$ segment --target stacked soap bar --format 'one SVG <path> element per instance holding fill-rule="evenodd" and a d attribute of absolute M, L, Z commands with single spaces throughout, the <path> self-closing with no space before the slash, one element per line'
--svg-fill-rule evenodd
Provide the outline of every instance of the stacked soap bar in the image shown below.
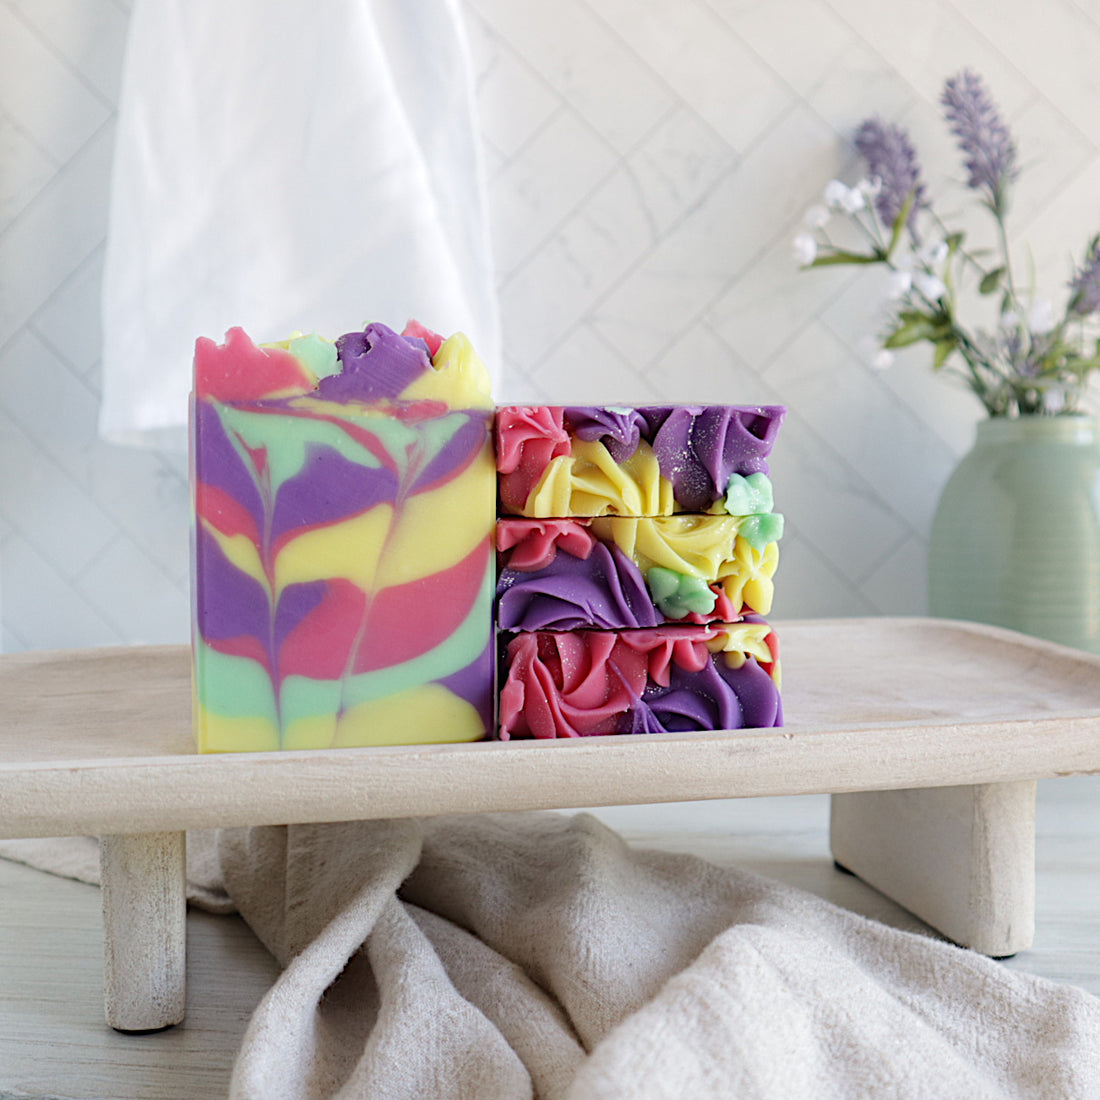
<path fill-rule="evenodd" d="M 444 340 L 413 323 L 402 335 L 375 323 L 331 343 L 313 335 L 258 347 L 238 328 L 229 332 L 223 346 L 201 338 L 196 347 L 192 421 L 192 477 L 195 516 L 193 593 L 194 725 L 200 751 L 238 751 L 476 740 L 493 727 L 493 533 L 496 487 L 491 437 L 492 407 L 486 370 L 461 333 Z"/>
<path fill-rule="evenodd" d="M 748 612 L 770 613 L 774 588 L 772 579 L 778 559 L 778 544 L 759 535 L 757 516 L 678 515 L 654 517 L 610 517 L 555 520 L 499 519 L 496 540 L 499 557 L 497 623 L 502 630 L 631 629 L 687 620 L 692 622 L 733 621 Z M 768 519 L 776 523 L 780 517 L 769 514 Z"/>
<path fill-rule="evenodd" d="M 774 513 L 767 461 L 785 411 L 781 408 L 724 406 L 576 407 L 502 407 L 496 415 L 496 444 L 501 516 L 497 529 L 498 562 L 497 611 L 502 657 L 499 734 L 502 738 L 769 726 L 781 723 L 775 637 L 762 616 L 770 612 L 782 517 Z"/>
<path fill-rule="evenodd" d="M 767 623 L 754 616 L 737 624 L 671 625 L 639 630 L 517 633 L 505 646 L 507 674 L 499 699 L 499 723 L 501 739 L 571 737 L 619 733 L 637 734 L 697 730 L 723 730 L 781 725 L 782 720 L 778 689 L 778 658 L 776 638 Z"/>
<path fill-rule="evenodd" d="M 497 411 L 496 432 L 500 499 L 503 513 L 538 518 L 617 515 L 635 517 L 665 516 L 680 513 L 749 514 L 740 510 L 762 493 L 770 502 L 767 460 L 786 410 L 779 407 L 701 406 L 669 406 L 631 407 L 505 407 Z"/>

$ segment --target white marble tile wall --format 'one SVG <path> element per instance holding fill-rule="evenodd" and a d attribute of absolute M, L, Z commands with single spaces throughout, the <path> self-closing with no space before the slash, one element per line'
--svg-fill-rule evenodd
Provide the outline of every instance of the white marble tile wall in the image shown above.
<path fill-rule="evenodd" d="M 467 0 L 486 147 L 492 222 L 505 329 L 504 399 L 639 402 L 660 399 L 786 403 L 792 410 L 773 464 L 779 502 L 788 517 L 777 612 L 785 616 L 924 612 L 927 534 L 938 490 L 969 441 L 979 411 L 967 396 L 931 376 L 923 351 L 907 354 L 887 373 L 869 367 L 860 342 L 876 325 L 878 289 L 873 273 L 795 271 L 789 246 L 803 211 L 831 176 L 854 170 L 848 139 L 861 118 L 876 111 L 911 128 L 934 186 L 941 189 L 958 164 L 934 103 L 943 78 L 966 64 L 983 72 L 1018 135 L 1025 169 L 1012 218 L 1042 280 L 1056 293 L 1100 217 L 1100 0 L 900 0 Z M 113 122 L 129 4 L 123 0 L 0 0 L 0 645 L 8 650 L 187 638 L 186 465 L 180 456 L 111 447 L 95 438 L 100 333 L 97 315 Z"/>

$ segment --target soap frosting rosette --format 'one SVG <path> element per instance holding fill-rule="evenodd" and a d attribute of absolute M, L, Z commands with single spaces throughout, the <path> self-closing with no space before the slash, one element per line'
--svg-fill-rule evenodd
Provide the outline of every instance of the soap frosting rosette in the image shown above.
<path fill-rule="evenodd" d="M 660 620 L 640 571 L 618 547 L 598 541 L 581 522 L 560 520 L 556 521 L 521 521 L 523 527 L 505 522 L 498 523 L 498 549 L 505 564 L 497 573 L 497 623 L 502 630 L 571 630 L 589 627 L 608 629 L 657 625 Z"/>

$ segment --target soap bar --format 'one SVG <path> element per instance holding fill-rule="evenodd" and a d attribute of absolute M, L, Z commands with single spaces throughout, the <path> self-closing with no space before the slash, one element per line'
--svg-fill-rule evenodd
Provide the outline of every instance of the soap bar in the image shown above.
<path fill-rule="evenodd" d="M 239 329 L 230 330 L 222 346 L 204 338 L 197 341 L 192 405 L 194 726 L 199 751 L 248 751 L 477 740 L 493 730 L 493 535 L 496 487 L 491 434 L 492 410 L 487 371 L 463 335 L 442 339 L 416 324 L 401 334 L 374 323 L 331 343 L 316 336 L 299 336 L 279 344 L 257 346 Z"/>
<path fill-rule="evenodd" d="M 536 518 L 619 515 L 641 517 L 689 513 L 729 514 L 726 499 L 731 487 L 738 506 L 753 496 L 752 476 L 768 474 L 767 461 L 786 410 L 778 406 L 705 406 L 669 405 L 628 408 L 608 406 L 507 406 L 498 410 L 495 430 L 501 513 Z"/>
<path fill-rule="evenodd" d="M 498 733 L 499 739 L 576 737 L 603 734 L 634 734 L 781 726 L 778 644 L 768 623 L 752 615 L 740 623 L 672 625 L 625 631 L 530 632 L 512 635 L 504 647 Z"/>
<path fill-rule="evenodd" d="M 497 525 L 498 574 L 497 589 L 497 627 L 509 631 L 597 629 L 611 630 L 650 627 L 666 622 L 731 622 L 748 613 L 769 614 L 779 550 L 775 540 L 756 545 L 754 517 L 679 515 L 647 518 L 607 517 L 584 519 L 500 519 Z M 747 536 L 740 533 L 742 526 L 751 528 Z"/>

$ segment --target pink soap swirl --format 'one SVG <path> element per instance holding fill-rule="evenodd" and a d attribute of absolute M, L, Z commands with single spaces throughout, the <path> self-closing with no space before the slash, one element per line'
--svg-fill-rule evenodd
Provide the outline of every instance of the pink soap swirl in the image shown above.
<path fill-rule="evenodd" d="M 433 358 L 438 352 L 444 341 L 443 337 L 428 328 L 415 319 L 410 319 L 401 334 L 403 337 L 420 339 L 426 344 L 429 353 Z"/>
<path fill-rule="evenodd" d="M 620 717 L 627 712 L 646 686 L 646 655 L 619 644 L 618 635 L 609 632 L 539 633 L 518 634 L 507 645 L 508 678 L 499 696 L 500 739 L 577 737 L 617 731 Z"/>
<path fill-rule="evenodd" d="M 596 540 L 585 525 L 575 520 L 510 519 L 499 521 L 497 527 L 497 549 L 502 553 L 512 552 L 506 558 L 508 568 L 524 572 L 531 572 L 546 568 L 553 562 L 559 549 L 577 559 L 586 560 L 591 553 Z"/>
<path fill-rule="evenodd" d="M 705 667 L 711 658 L 706 642 L 716 636 L 717 631 L 713 626 L 685 626 L 663 627 L 644 630 L 623 631 L 619 635 L 620 642 L 645 658 L 649 680 L 661 686 L 669 686 L 670 668 L 673 663 L 687 671 L 696 672 Z"/>
<path fill-rule="evenodd" d="M 498 409 L 496 419 L 496 439 L 499 494 L 502 504 L 512 512 L 520 512 L 551 461 L 555 458 L 571 454 L 571 441 L 563 425 L 562 408 L 549 406 L 509 406 Z"/>
<path fill-rule="evenodd" d="M 703 614 L 689 612 L 681 621 L 688 623 L 699 624 L 715 622 L 733 622 L 739 617 L 740 609 L 734 604 L 719 583 L 708 586 L 715 594 L 715 606 L 709 613 Z"/>

